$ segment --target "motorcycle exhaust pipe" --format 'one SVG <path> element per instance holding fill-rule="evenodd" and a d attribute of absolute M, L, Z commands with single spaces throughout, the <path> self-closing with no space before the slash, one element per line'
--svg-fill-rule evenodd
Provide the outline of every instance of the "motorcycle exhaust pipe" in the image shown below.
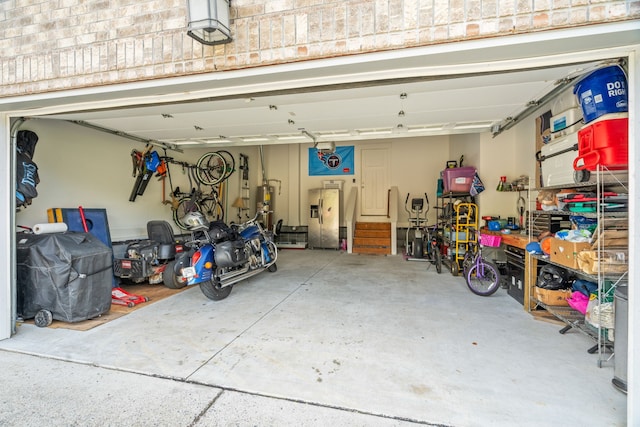
<path fill-rule="evenodd" d="M 252 271 L 249 271 L 248 267 L 239 271 L 238 274 L 233 274 L 229 276 L 226 275 L 220 278 L 220 286 L 223 287 L 229 286 L 251 277 L 263 271 L 263 269 L 259 268 Z"/>

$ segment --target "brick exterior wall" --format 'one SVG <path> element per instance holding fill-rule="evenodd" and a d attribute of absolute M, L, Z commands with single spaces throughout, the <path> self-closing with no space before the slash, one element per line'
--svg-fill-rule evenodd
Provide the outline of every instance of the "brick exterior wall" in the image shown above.
<path fill-rule="evenodd" d="M 0 96 L 10 96 L 251 67 L 466 40 L 640 18 L 640 0 L 308 0 L 231 0 L 231 24 L 233 43 L 211 47 L 202 45 L 186 35 L 186 0 L 0 0 Z"/>

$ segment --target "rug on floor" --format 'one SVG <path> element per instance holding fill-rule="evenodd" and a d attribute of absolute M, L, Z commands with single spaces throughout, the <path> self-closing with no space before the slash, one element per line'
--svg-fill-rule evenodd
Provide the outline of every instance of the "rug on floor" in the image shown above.
<path fill-rule="evenodd" d="M 153 284 L 143 283 L 141 284 L 133 284 L 121 285 L 121 288 L 130 293 L 146 297 L 148 301 L 136 305 L 132 307 L 121 305 L 112 304 L 109 311 L 96 318 L 72 323 L 55 320 L 47 327 L 52 328 L 58 328 L 82 331 L 86 331 L 126 315 L 132 312 L 143 308 L 187 289 L 187 287 L 180 289 L 171 289 L 161 284 Z M 29 324 L 34 324 L 34 320 L 30 319 L 23 322 Z"/>

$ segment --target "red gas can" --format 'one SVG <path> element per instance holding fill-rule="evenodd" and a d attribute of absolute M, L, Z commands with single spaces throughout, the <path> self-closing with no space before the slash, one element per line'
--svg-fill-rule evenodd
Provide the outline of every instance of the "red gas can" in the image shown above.
<path fill-rule="evenodd" d="M 574 161 L 573 165 L 575 170 L 585 170 L 593 171 L 597 170 L 598 165 L 606 167 L 611 170 L 623 170 L 628 168 L 628 113 L 621 113 L 619 114 L 608 114 L 601 117 L 578 131 L 578 156 Z"/>

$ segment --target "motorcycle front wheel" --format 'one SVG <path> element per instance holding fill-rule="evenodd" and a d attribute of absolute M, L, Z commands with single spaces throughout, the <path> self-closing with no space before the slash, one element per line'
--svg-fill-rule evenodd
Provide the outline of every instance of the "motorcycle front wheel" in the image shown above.
<path fill-rule="evenodd" d="M 220 285 L 215 283 L 213 280 L 210 280 L 205 282 L 201 282 L 199 285 L 202 292 L 206 297 L 212 300 L 217 301 L 224 299 L 229 295 L 231 291 L 233 286 L 229 285 L 225 287 L 221 287 Z"/>

